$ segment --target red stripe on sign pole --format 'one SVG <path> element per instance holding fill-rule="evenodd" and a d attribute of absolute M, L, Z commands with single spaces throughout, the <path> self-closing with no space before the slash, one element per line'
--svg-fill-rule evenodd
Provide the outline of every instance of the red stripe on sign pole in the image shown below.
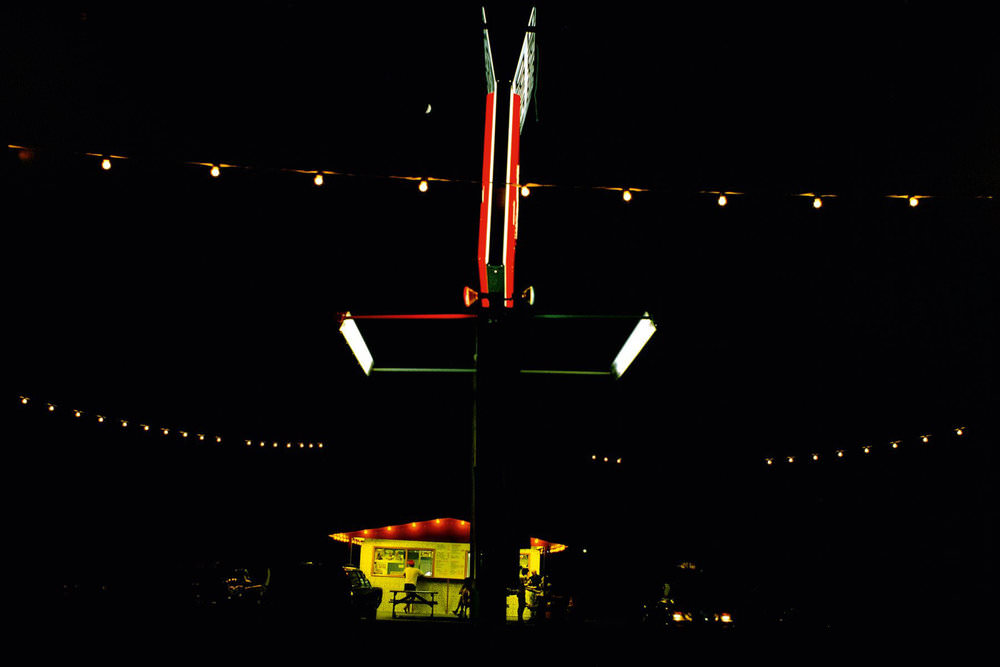
<path fill-rule="evenodd" d="M 391 320 L 444 320 L 473 319 L 478 316 L 473 313 L 433 313 L 429 314 L 388 314 L 366 315 L 347 315 L 341 319 L 372 320 L 378 319 Z"/>
<path fill-rule="evenodd" d="M 513 307 L 514 275 L 514 264 L 518 224 L 520 115 L 521 99 L 512 89 L 508 127 L 508 161 L 506 181 L 506 194 L 504 244 L 504 257 L 505 305 L 508 309 Z"/>
<path fill-rule="evenodd" d="M 494 92 L 486 95 L 486 107 L 483 154 L 482 184 L 479 235 L 477 254 L 478 269 L 480 285 L 480 291 L 483 295 L 488 293 L 487 265 L 489 258 L 489 253 L 492 207 L 492 193 L 494 150 L 494 143 L 496 112 L 496 97 Z M 488 307 L 488 300 L 483 297 L 482 302 L 484 307 Z"/>

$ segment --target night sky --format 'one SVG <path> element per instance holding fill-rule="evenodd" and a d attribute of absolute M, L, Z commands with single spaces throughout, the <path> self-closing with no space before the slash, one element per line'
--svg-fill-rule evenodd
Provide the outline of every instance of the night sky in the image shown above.
<path fill-rule="evenodd" d="M 508 407 L 522 434 L 509 444 L 511 509 L 534 535 L 584 547 L 605 567 L 623 566 L 648 550 L 669 558 L 693 558 L 784 586 L 872 577 L 894 594 L 918 571 L 985 573 L 994 471 L 988 417 L 994 413 L 996 204 L 1000 183 L 996 42 L 976 12 L 892 2 L 860 13 L 827 6 L 785 14 L 754 8 L 649 13 L 643 4 L 583 10 L 579 5 L 538 3 L 538 86 L 522 136 L 521 182 L 544 184 L 521 201 L 516 284 L 536 287 L 535 312 L 654 316 L 658 332 L 624 377 L 534 377 L 525 379 Z M 33 401 L 12 411 L 22 500 L 33 543 L 62 567 L 120 559 L 201 558 L 286 544 L 306 536 L 441 516 L 468 517 L 473 384 L 469 375 L 363 375 L 338 332 L 337 313 L 461 312 L 461 287 L 475 284 L 485 83 L 479 5 L 329 7 L 287 2 L 208 10 L 194 3 L 131 11 L 94 7 L 5 13 L 0 114 L 8 145 L 3 163 L 10 404 L 23 394 Z M 475 337 L 471 323 L 361 323 L 379 366 L 472 367 Z M 525 367 L 605 370 L 633 324 L 619 320 L 534 322 L 523 337 Z M 507 3 L 486 9 L 500 90 L 512 75 L 531 4 Z M 173 430 L 165 437 L 95 422 L 97 413 Z M 325 443 L 321 450 L 245 447 L 245 441 Z M 223 444 L 194 444 L 175 436 L 178 429 L 223 436 Z M 418 489 L 400 483 L 406 470 L 427 481 Z M 403 176 L 435 178 L 425 194 Z M 229 163 L 218 179 L 196 163 Z M 806 192 L 834 195 L 815 211 Z M 928 195 L 914 208 L 893 195 Z M 733 191 L 724 208 L 707 191 Z M 123 156 L 104 172 L 99 155 Z M 328 171 L 322 188 L 311 182 L 315 170 Z M 622 554 L 623 535 L 639 543 Z"/>

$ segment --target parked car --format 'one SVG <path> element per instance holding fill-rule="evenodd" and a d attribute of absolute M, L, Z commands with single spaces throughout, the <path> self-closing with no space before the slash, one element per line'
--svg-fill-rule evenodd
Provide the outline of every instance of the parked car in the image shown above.
<path fill-rule="evenodd" d="M 261 597 L 265 616 L 271 620 L 295 622 L 351 621 L 362 619 L 374 621 L 383 597 L 382 588 L 373 586 L 363 572 L 356 567 L 348 565 L 331 565 L 316 561 L 301 561 L 288 566 L 273 568 L 267 589 Z"/>
<path fill-rule="evenodd" d="M 673 569 L 659 594 L 646 599 L 642 605 L 642 620 L 646 623 L 676 629 L 710 629 L 727 630 L 735 627 L 733 603 L 722 584 L 691 563 L 685 562 Z"/>

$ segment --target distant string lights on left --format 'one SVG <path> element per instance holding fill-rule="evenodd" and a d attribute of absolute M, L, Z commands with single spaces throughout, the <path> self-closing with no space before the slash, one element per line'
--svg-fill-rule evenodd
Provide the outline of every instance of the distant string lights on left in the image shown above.
<path fill-rule="evenodd" d="M 106 412 L 95 412 L 74 408 L 63 408 L 55 403 L 43 400 L 36 400 L 23 394 L 18 396 L 18 404 L 25 408 L 40 407 L 45 413 L 64 413 L 81 420 L 87 419 L 100 424 L 117 425 L 123 429 L 133 429 L 146 433 L 159 434 L 164 437 L 175 437 L 184 440 L 221 444 L 225 441 L 221 434 L 210 434 L 187 429 L 168 426 L 156 426 L 121 417 L 112 417 Z M 316 442 L 242 438 L 235 440 L 226 440 L 226 442 L 238 442 L 248 448 L 279 450 L 324 450 L 324 442 Z"/>
<path fill-rule="evenodd" d="M 217 179 L 223 175 L 223 170 L 264 171 L 302 174 L 310 178 L 316 187 L 322 187 L 326 182 L 326 178 L 332 176 L 363 177 L 390 180 L 399 180 L 415 182 L 419 192 L 426 193 L 430 188 L 430 182 L 457 183 L 474 183 L 473 181 L 462 179 L 420 176 L 385 175 L 365 174 L 324 169 L 305 169 L 282 167 L 267 167 L 219 162 L 182 161 L 178 164 L 187 167 L 198 167 L 206 169 L 212 178 Z M 101 171 L 111 171 L 116 162 L 130 160 L 129 156 L 105 153 L 85 152 L 76 154 L 97 160 Z M 16 151 L 21 161 L 25 163 L 30 163 L 41 149 L 17 144 L 8 144 L 6 148 Z M 523 197 L 528 195 L 528 190 L 526 185 L 522 190 Z"/>

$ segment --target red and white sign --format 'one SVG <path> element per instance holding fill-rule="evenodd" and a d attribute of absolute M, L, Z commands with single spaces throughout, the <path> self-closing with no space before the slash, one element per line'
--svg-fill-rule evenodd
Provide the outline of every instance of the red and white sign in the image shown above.
<path fill-rule="evenodd" d="M 518 231 L 518 218 L 520 179 L 519 158 L 520 136 L 535 83 L 536 48 L 534 31 L 536 12 L 533 7 L 510 91 L 508 121 L 506 173 L 504 192 L 504 221 L 502 257 L 505 307 L 513 307 L 514 277 L 514 264 Z M 489 294 L 488 269 L 490 262 L 490 239 L 492 220 L 496 119 L 496 84 L 485 14 L 483 9 L 483 30 L 487 85 L 480 220 L 477 260 L 481 295 Z M 489 306 L 488 297 L 483 296 L 482 301 L 484 308 Z"/>

